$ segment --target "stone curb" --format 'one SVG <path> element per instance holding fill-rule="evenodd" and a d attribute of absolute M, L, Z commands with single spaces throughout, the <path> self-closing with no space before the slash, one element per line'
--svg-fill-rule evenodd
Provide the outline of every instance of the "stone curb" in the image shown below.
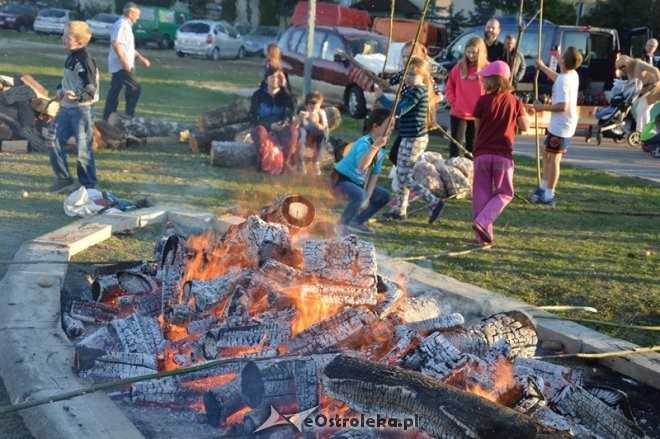
<path fill-rule="evenodd" d="M 13 404 L 81 389 L 91 384 L 74 374 L 74 349 L 61 328 L 60 317 L 60 290 L 69 265 L 45 263 L 41 264 L 11 266 L 6 275 L 0 282 L 0 329 L 4 335 L 0 339 L 0 374 Z M 60 260 L 65 263 L 75 254 L 107 239 L 115 233 L 168 220 L 188 231 L 216 230 L 221 233 L 231 225 L 243 222 L 242 218 L 232 216 L 218 217 L 210 213 L 165 207 L 154 207 L 132 212 L 99 216 L 80 220 L 23 244 L 14 257 L 15 261 Z M 142 434 L 105 393 L 96 392 L 84 396 L 32 408 L 20 412 L 27 426 L 35 437 L 62 438 L 80 437 L 127 438 L 143 438 Z M 503 297 L 410 263 L 391 261 L 379 254 L 379 272 L 385 275 L 403 274 L 409 278 L 450 295 L 484 316 L 503 311 L 530 309 L 527 304 Z M 609 337 L 572 322 L 536 319 L 537 329 L 541 341 L 560 341 L 567 352 L 598 352 L 635 348 L 633 344 Z M 602 362 L 610 368 L 656 388 L 660 388 L 660 354 L 647 354 L 608 359 Z M 534 315 L 551 315 L 534 311 Z"/>

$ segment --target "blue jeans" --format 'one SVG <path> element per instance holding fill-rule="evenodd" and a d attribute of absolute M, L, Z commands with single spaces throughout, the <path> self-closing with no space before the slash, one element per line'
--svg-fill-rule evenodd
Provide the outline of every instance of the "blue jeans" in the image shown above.
<path fill-rule="evenodd" d="M 93 144 L 92 106 L 82 106 L 75 108 L 61 107 L 55 119 L 56 133 L 55 146 L 48 150 L 51 165 L 58 179 L 66 179 L 71 178 L 67 161 L 66 144 L 70 137 L 75 137 L 78 152 L 77 157 L 77 174 L 80 184 L 87 188 L 97 188 L 97 182 Z"/>
<path fill-rule="evenodd" d="M 366 221 L 378 212 L 384 206 L 390 201 L 390 192 L 376 185 L 370 198 L 367 196 L 367 192 L 360 186 L 349 180 L 340 180 L 332 187 L 334 195 L 339 198 L 344 200 L 348 200 L 348 204 L 344 210 L 341 216 L 340 222 L 344 224 L 355 223 L 360 224 Z"/>

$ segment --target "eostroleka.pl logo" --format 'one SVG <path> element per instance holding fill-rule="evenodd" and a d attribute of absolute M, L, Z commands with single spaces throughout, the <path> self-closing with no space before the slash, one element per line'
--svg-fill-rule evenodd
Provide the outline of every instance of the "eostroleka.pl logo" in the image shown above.
<path fill-rule="evenodd" d="M 401 429 L 406 430 L 419 427 L 419 415 L 415 414 L 414 417 L 407 417 L 402 419 L 382 416 L 379 414 L 375 417 L 362 414 L 358 417 L 341 417 L 338 415 L 330 416 L 320 413 L 310 418 L 310 414 L 316 410 L 318 406 L 312 408 L 307 410 L 289 415 L 282 415 L 271 405 L 271 412 L 269 416 L 253 433 L 261 431 L 271 427 L 285 425 L 293 425 L 301 434 L 303 425 L 307 427 L 311 427 L 344 428 L 348 427 L 355 428 L 382 428 Z"/>

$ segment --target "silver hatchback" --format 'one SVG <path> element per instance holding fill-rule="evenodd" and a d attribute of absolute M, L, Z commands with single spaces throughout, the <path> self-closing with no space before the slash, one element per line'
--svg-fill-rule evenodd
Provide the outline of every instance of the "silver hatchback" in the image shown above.
<path fill-rule="evenodd" d="M 70 21 L 79 19 L 78 15 L 74 11 L 65 9 L 53 8 L 47 8 L 39 11 L 35 19 L 33 26 L 34 31 L 38 33 L 51 33 L 62 34 L 66 25 Z"/>
<path fill-rule="evenodd" d="M 174 43 L 174 46 L 177 56 L 182 57 L 186 55 L 202 56 L 212 60 L 217 60 L 221 58 L 242 58 L 245 54 L 245 48 L 243 39 L 231 25 L 224 21 L 202 20 L 191 20 L 186 22 L 177 30 Z"/>

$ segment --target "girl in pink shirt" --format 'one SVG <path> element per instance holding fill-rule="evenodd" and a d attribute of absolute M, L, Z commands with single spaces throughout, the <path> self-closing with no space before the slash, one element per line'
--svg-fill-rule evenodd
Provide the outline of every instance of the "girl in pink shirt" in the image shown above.
<path fill-rule="evenodd" d="M 472 152 L 476 135 L 473 116 L 472 112 L 478 98 L 485 93 L 480 77 L 475 72 L 480 71 L 488 64 L 486 45 L 480 37 L 472 37 L 466 44 L 464 56 L 461 61 L 452 68 L 447 80 L 445 90 L 446 98 L 451 107 L 450 114 L 450 120 L 451 136 L 466 147 L 468 151 Z M 450 141 L 450 157 L 459 156 L 458 147 Z"/>

